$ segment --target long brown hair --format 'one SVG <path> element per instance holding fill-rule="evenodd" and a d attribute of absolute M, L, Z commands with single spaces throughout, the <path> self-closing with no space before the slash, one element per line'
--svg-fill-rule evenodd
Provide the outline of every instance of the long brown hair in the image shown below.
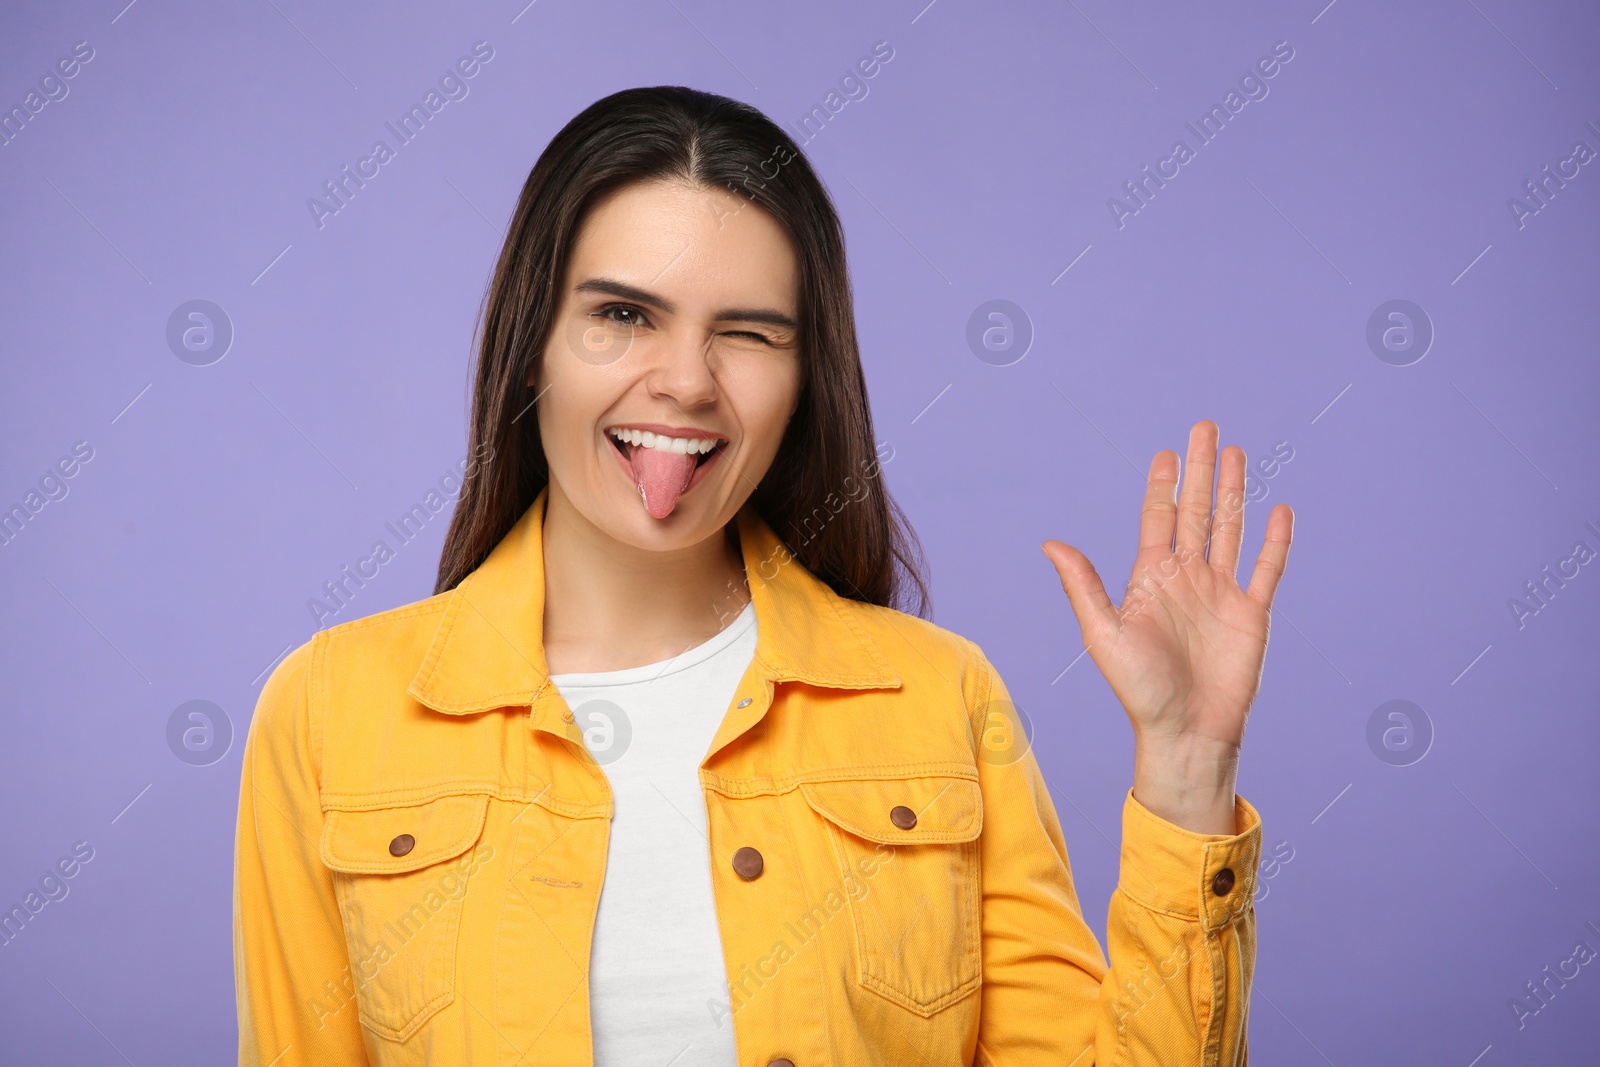
<path fill-rule="evenodd" d="M 748 501 L 807 569 L 842 597 L 928 616 L 929 596 L 915 534 L 882 482 L 858 345 L 842 229 L 825 187 L 788 134 L 755 108 L 732 99 L 678 85 L 626 89 L 596 101 L 571 120 L 542 152 L 526 180 L 480 313 L 481 336 L 473 388 L 468 444 L 473 455 L 491 458 L 468 469 L 442 550 L 434 594 L 452 589 L 485 559 L 549 482 L 549 471 L 527 382 L 562 302 L 558 287 L 587 211 L 611 192 L 629 183 L 673 179 L 729 189 L 770 214 L 789 235 L 797 256 L 801 283 L 799 314 L 803 372 L 800 399 L 775 458 Z M 915 585 L 915 605 L 902 607 Z"/>

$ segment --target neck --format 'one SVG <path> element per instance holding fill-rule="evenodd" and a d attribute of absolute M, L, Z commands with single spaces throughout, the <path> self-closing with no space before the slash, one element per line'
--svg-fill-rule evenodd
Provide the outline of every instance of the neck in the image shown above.
<path fill-rule="evenodd" d="M 698 543 L 666 551 L 644 549 L 615 539 L 585 518 L 552 480 L 547 501 L 542 533 L 545 591 L 543 626 L 545 657 L 551 674 L 617 670 L 668 659 L 716 635 L 749 601 L 735 520 Z"/>

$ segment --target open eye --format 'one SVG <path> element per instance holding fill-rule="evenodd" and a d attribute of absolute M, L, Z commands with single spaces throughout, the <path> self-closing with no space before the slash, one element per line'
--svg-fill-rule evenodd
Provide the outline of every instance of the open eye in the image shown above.
<path fill-rule="evenodd" d="M 644 312 L 635 305 L 625 304 L 612 304 L 604 307 L 595 313 L 614 324 L 631 328 L 637 328 L 645 325 L 648 321 L 644 316 Z M 614 313 L 619 313 L 632 318 L 622 319 L 615 317 Z"/>

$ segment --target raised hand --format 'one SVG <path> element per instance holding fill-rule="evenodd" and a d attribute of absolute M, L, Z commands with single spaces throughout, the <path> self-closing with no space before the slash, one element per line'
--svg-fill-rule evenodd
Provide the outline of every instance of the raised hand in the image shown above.
<path fill-rule="evenodd" d="M 1245 454 L 1235 445 L 1223 450 L 1217 476 L 1218 425 L 1205 419 L 1192 427 L 1180 492 L 1178 454 L 1159 451 L 1151 462 L 1141 515 L 1139 549 L 1121 605 L 1113 605 L 1094 566 L 1077 548 L 1052 538 L 1040 546 L 1056 568 L 1083 635 L 1085 646 L 1127 712 L 1136 736 L 1135 798 L 1159 817 L 1201 834 L 1235 833 L 1233 789 L 1245 722 L 1259 687 L 1269 633 L 1271 603 L 1287 561 L 1294 516 L 1288 504 L 1277 504 L 1269 515 L 1264 541 L 1246 589 L 1236 581 L 1245 497 Z"/>

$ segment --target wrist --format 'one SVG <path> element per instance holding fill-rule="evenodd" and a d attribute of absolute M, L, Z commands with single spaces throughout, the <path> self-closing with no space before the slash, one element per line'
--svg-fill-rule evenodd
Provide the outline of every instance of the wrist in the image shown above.
<path fill-rule="evenodd" d="M 1240 746 L 1193 735 L 1176 738 L 1137 736 L 1133 793 L 1135 799 L 1155 816 L 1192 832 L 1211 835 L 1236 834 L 1235 791 Z"/>

